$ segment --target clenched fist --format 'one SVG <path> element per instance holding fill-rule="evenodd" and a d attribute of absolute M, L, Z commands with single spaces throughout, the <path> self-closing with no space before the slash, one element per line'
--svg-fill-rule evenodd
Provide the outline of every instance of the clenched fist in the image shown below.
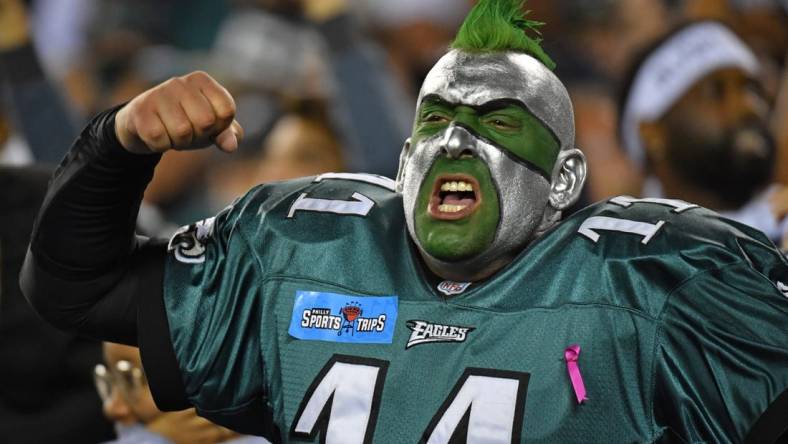
<path fill-rule="evenodd" d="M 115 129 L 118 140 L 126 150 L 135 153 L 160 153 L 171 149 L 182 150 L 202 148 L 214 144 L 223 151 L 229 152 L 235 151 L 244 132 L 235 119 L 236 108 L 234 100 L 225 88 L 204 72 L 196 71 L 181 77 L 175 77 L 137 96 L 117 113 L 115 121 Z"/>

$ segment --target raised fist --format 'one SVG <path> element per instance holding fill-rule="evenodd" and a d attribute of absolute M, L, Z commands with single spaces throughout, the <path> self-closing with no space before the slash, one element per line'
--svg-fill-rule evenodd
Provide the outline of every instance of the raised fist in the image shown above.
<path fill-rule="evenodd" d="M 223 151 L 228 152 L 235 151 L 243 134 L 242 128 L 235 119 L 236 109 L 235 103 L 230 93 L 205 72 L 197 71 L 181 77 L 172 78 L 137 96 L 117 113 L 115 123 L 116 135 L 123 147 L 130 152 L 143 154 L 153 152 L 160 153 L 171 149 L 184 150 L 203 148 L 213 144 Z"/>

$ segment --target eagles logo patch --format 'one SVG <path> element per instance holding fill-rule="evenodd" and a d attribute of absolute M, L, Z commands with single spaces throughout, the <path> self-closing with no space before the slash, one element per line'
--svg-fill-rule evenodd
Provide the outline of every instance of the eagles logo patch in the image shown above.
<path fill-rule="evenodd" d="M 206 242 L 212 235 L 213 231 L 215 216 L 192 224 L 179 228 L 172 237 L 168 244 L 168 252 L 174 252 L 175 259 L 182 263 L 195 264 L 205 262 Z"/>
<path fill-rule="evenodd" d="M 469 332 L 476 329 L 473 327 L 441 324 L 420 320 L 407 320 L 406 325 L 412 332 L 405 348 L 407 349 L 420 344 L 440 342 L 464 342 Z"/>

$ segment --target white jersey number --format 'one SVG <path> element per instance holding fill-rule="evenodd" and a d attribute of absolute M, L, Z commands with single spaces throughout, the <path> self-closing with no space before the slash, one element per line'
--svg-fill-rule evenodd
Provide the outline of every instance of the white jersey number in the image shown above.
<path fill-rule="evenodd" d="M 645 222 L 641 222 L 625 219 L 602 216 L 594 216 L 585 220 L 577 231 L 596 243 L 600 237 L 599 231 L 613 231 L 638 235 L 642 237 L 641 243 L 646 244 L 653 238 L 664 224 L 666 221 L 660 220 L 653 224 Z M 693 208 L 698 208 L 698 206 L 681 200 L 658 198 L 648 198 L 638 199 L 628 196 L 619 196 L 609 200 L 608 202 L 627 208 L 636 203 L 645 204 L 654 204 L 672 207 L 674 213 L 680 213 Z"/>
<path fill-rule="evenodd" d="M 578 232 L 595 242 L 599 240 L 600 234 L 596 231 L 603 230 L 635 234 L 642 236 L 642 243 L 646 245 L 665 223 L 661 220 L 655 224 L 602 216 L 593 216 L 584 221 L 578 230 Z"/>
<path fill-rule="evenodd" d="M 628 196 L 617 196 L 617 197 L 610 199 L 609 202 L 626 208 L 630 207 L 633 203 L 649 203 L 672 207 L 674 213 L 679 213 L 694 208 L 698 208 L 698 205 L 675 199 L 655 198 L 643 198 L 639 199 Z"/>
<path fill-rule="evenodd" d="M 372 441 L 388 365 L 388 361 L 341 355 L 334 355 L 319 373 L 307 391 L 295 417 L 291 429 L 291 437 L 312 440 L 320 433 L 322 443 L 368 443 Z M 509 444 L 519 442 L 520 438 L 529 374 L 525 373 L 475 368 L 467 368 L 428 425 L 422 436 L 422 442 L 437 444 L 459 441 L 472 443 L 477 442 Z"/>
<path fill-rule="evenodd" d="M 421 440 L 429 444 L 446 444 L 453 442 L 504 444 L 520 442 L 526 394 L 529 377 L 528 373 L 514 372 L 475 368 L 468 368 L 453 389 L 428 426 Z"/>
<path fill-rule="evenodd" d="M 343 215 L 351 215 L 366 216 L 373 207 L 375 203 L 370 198 L 358 192 L 354 192 L 349 201 L 312 198 L 307 197 L 307 193 L 303 193 L 293 202 L 288 213 L 288 218 L 293 218 L 296 211 L 302 211 L 325 212 Z"/>
<path fill-rule="evenodd" d="M 385 377 L 389 362 L 380 360 L 341 355 L 334 355 L 319 373 L 308 390 L 294 419 L 291 433 L 292 437 L 313 440 L 319 432 L 323 443 L 370 443 L 372 439 Z"/>
<path fill-rule="evenodd" d="M 307 193 L 303 193 L 294 201 L 289 210 L 287 218 L 293 218 L 297 211 L 307 211 L 331 213 L 343 215 L 349 215 L 366 216 L 376 204 L 373 200 L 361 193 L 355 192 L 351 195 L 351 200 L 340 200 L 313 198 L 307 197 Z M 317 176 L 312 182 L 319 183 L 325 180 L 346 180 L 371 184 L 387 189 L 391 191 L 395 191 L 395 182 L 387 177 L 369 174 L 345 173 L 327 173 Z"/>

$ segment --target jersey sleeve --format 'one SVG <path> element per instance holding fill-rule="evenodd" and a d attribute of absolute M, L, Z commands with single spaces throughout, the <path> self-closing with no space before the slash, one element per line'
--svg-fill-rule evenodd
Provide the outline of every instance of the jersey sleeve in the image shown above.
<path fill-rule="evenodd" d="M 258 261 L 243 234 L 242 221 L 249 199 L 244 198 L 216 216 L 182 228 L 170 239 L 163 280 L 163 302 L 171 342 L 187 401 L 197 409 L 201 416 L 241 432 L 266 436 L 270 433 L 271 416 L 266 406 L 260 343 L 261 304 L 260 283 L 262 279 Z"/>
<path fill-rule="evenodd" d="M 788 299 L 781 289 L 788 280 L 784 259 L 775 251 L 765 253 L 766 248 L 759 248 L 760 252 L 738 261 L 700 272 L 686 281 L 671 293 L 662 315 L 662 325 L 655 375 L 655 418 L 658 424 L 688 442 L 739 442 L 753 438 L 773 443 L 788 426 L 785 416 L 788 405 Z"/>

